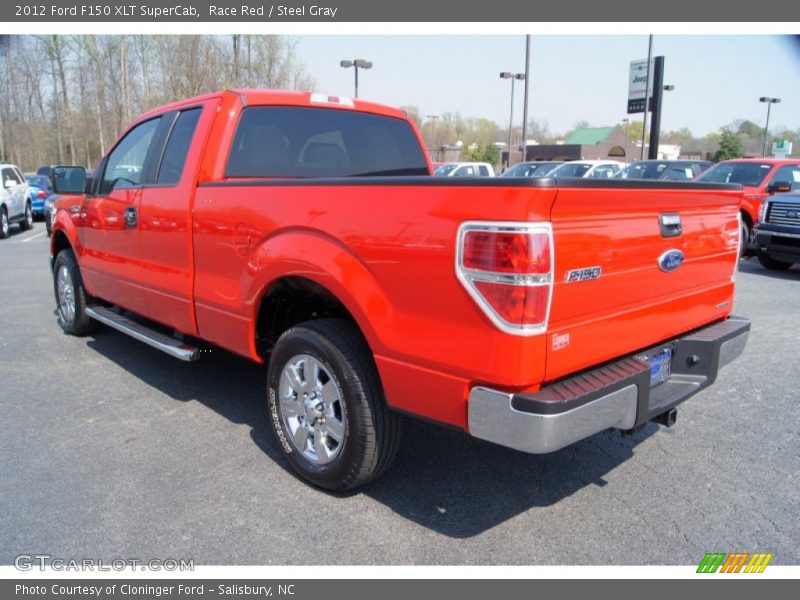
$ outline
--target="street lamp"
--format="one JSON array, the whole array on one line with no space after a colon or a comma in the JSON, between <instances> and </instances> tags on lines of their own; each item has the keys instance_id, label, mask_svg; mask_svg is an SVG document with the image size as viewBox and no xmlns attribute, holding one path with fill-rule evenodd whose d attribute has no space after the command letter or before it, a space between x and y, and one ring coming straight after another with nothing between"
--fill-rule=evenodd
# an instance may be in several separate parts
<instances>
[{"instance_id":1,"label":"street lamp","mask_svg":"<svg viewBox=\"0 0 800 600\"><path fill-rule=\"evenodd\" d=\"M435 146L437 140L436 131L436 120L440 118L440 115L430 114L425 117L432 122L431 131L430 136L431 134L431 144ZM441 160L441 156L437 157Z\"/></svg>"},{"instance_id":2,"label":"street lamp","mask_svg":"<svg viewBox=\"0 0 800 600\"><path fill-rule=\"evenodd\" d=\"M771 105L780 102L780 98L766 97L760 97L759 101L768 105L767 112L766 124L764 130L764 139L762 152L762 156L766 156L767 142L768 131Z\"/></svg>"},{"instance_id":3,"label":"street lamp","mask_svg":"<svg viewBox=\"0 0 800 600\"><path fill-rule=\"evenodd\" d=\"M340 60L340 66L344 68L348 68L353 67L355 74L355 93L354 97L358 99L358 72L359 68L364 69L371 69L373 65L372 61L368 61L363 59L356 59L352 60Z\"/></svg>"},{"instance_id":4,"label":"street lamp","mask_svg":"<svg viewBox=\"0 0 800 600\"><path fill-rule=\"evenodd\" d=\"M511 79L511 95L510 114L508 138L508 160L507 167L510 167L512 143L513 117L514 101L514 84L515 80L525 80L525 73L500 72L500 78L505 79Z\"/></svg>"}]
</instances>

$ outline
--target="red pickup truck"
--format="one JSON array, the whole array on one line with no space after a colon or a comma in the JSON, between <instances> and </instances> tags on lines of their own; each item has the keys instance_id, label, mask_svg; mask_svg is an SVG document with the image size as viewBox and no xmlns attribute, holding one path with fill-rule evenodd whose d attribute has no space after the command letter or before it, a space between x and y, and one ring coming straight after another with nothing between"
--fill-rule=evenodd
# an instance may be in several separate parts
<instances>
[{"instance_id":1,"label":"red pickup truck","mask_svg":"<svg viewBox=\"0 0 800 600\"><path fill-rule=\"evenodd\" d=\"M550 452L609 428L634 430L654 420L671 426L677 404L714 382L719 369L743 352L750 321L731 316L739 241L738 212L740 185L581 179L434 178L418 133L404 111L343 97L280 91L224 91L179 102L144 114L118 140L87 183L83 168L54 167L53 180L59 194L51 248L58 321L66 333L85 336L100 322L178 358L195 360L202 340L266 365L266 413L288 462L307 480L326 489L343 490L364 484L387 469L398 447L401 412L455 427L479 438L529 453Z\"/></svg>"},{"instance_id":2,"label":"red pickup truck","mask_svg":"<svg viewBox=\"0 0 800 600\"><path fill-rule=\"evenodd\" d=\"M800 160L794 159L752 158L750 159L736 159L720 162L699 176L698 181L717 183L736 183L743 186L743 194L740 208L741 220L741 254L755 245L754 230L764 201L771 196L800 189Z\"/></svg>"}]
</instances>

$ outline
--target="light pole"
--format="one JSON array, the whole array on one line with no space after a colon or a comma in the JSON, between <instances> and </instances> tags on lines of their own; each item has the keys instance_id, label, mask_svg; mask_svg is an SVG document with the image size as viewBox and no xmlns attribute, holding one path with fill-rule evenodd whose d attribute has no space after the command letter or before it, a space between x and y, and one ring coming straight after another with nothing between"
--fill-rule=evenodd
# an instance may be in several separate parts
<instances>
[{"instance_id":1,"label":"light pole","mask_svg":"<svg viewBox=\"0 0 800 600\"><path fill-rule=\"evenodd\" d=\"M430 114L432 115L426 115L426 118L432 122L431 131L431 145L436 147L436 120L440 118L440 115L436 115ZM438 156L439 160L441 160L441 156Z\"/></svg>"},{"instance_id":2,"label":"light pole","mask_svg":"<svg viewBox=\"0 0 800 600\"><path fill-rule=\"evenodd\" d=\"M626 143L630 145L630 138L628 130L628 125L630 121L629 118L623 118L622 121L626 137Z\"/></svg>"},{"instance_id":3,"label":"light pole","mask_svg":"<svg viewBox=\"0 0 800 600\"><path fill-rule=\"evenodd\" d=\"M510 113L508 139L508 157L507 168L510 167L512 143L513 117L514 101L514 84L515 80L525 80L526 78L525 73L500 72L500 78L505 79L511 79L511 94Z\"/></svg>"},{"instance_id":4,"label":"light pole","mask_svg":"<svg viewBox=\"0 0 800 600\"><path fill-rule=\"evenodd\" d=\"M368 61L363 59L356 59L352 60L340 60L340 66L344 68L348 68L353 67L355 74L355 92L354 97L358 99L358 72L359 68L364 69L371 69L373 65L372 61Z\"/></svg>"},{"instance_id":5,"label":"light pole","mask_svg":"<svg viewBox=\"0 0 800 600\"><path fill-rule=\"evenodd\" d=\"M762 156L766 156L767 142L768 131L771 105L780 102L780 98L768 97L761 97L759 101L768 105L767 110L766 124L764 130L764 139L762 152Z\"/></svg>"}]
</instances>

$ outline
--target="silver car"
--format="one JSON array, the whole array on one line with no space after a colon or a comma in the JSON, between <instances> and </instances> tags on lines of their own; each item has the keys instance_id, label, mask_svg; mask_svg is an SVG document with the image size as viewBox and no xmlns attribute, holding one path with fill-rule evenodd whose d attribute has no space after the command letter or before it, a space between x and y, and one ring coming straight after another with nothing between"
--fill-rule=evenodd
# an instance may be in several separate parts
<instances>
[{"instance_id":1,"label":"silver car","mask_svg":"<svg viewBox=\"0 0 800 600\"><path fill-rule=\"evenodd\" d=\"M31 229L33 225L32 201L29 186L21 171L17 166L7 163L0 163L0 240L9 237L10 226L16 222L23 231Z\"/></svg>"}]
</instances>

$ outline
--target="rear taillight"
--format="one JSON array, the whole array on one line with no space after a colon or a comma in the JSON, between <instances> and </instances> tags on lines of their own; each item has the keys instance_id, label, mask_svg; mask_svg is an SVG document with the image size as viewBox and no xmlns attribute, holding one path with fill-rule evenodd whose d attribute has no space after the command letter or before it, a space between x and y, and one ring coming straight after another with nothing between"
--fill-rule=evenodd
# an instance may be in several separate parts
<instances>
[{"instance_id":1,"label":"rear taillight","mask_svg":"<svg viewBox=\"0 0 800 600\"><path fill-rule=\"evenodd\" d=\"M543 332L546 328L552 292L553 254L551 225L547 223L487 222L468 222L461 225L458 236L457 261L456 267L458 278L476 302L497 327L506 332L521 335L531 335Z\"/></svg>"},{"instance_id":2,"label":"rear taillight","mask_svg":"<svg viewBox=\"0 0 800 600\"><path fill-rule=\"evenodd\" d=\"M42 198L46 198L48 197L48 193L44 190L39 190L37 194L37 198L42 199Z\"/></svg>"}]
</instances>

